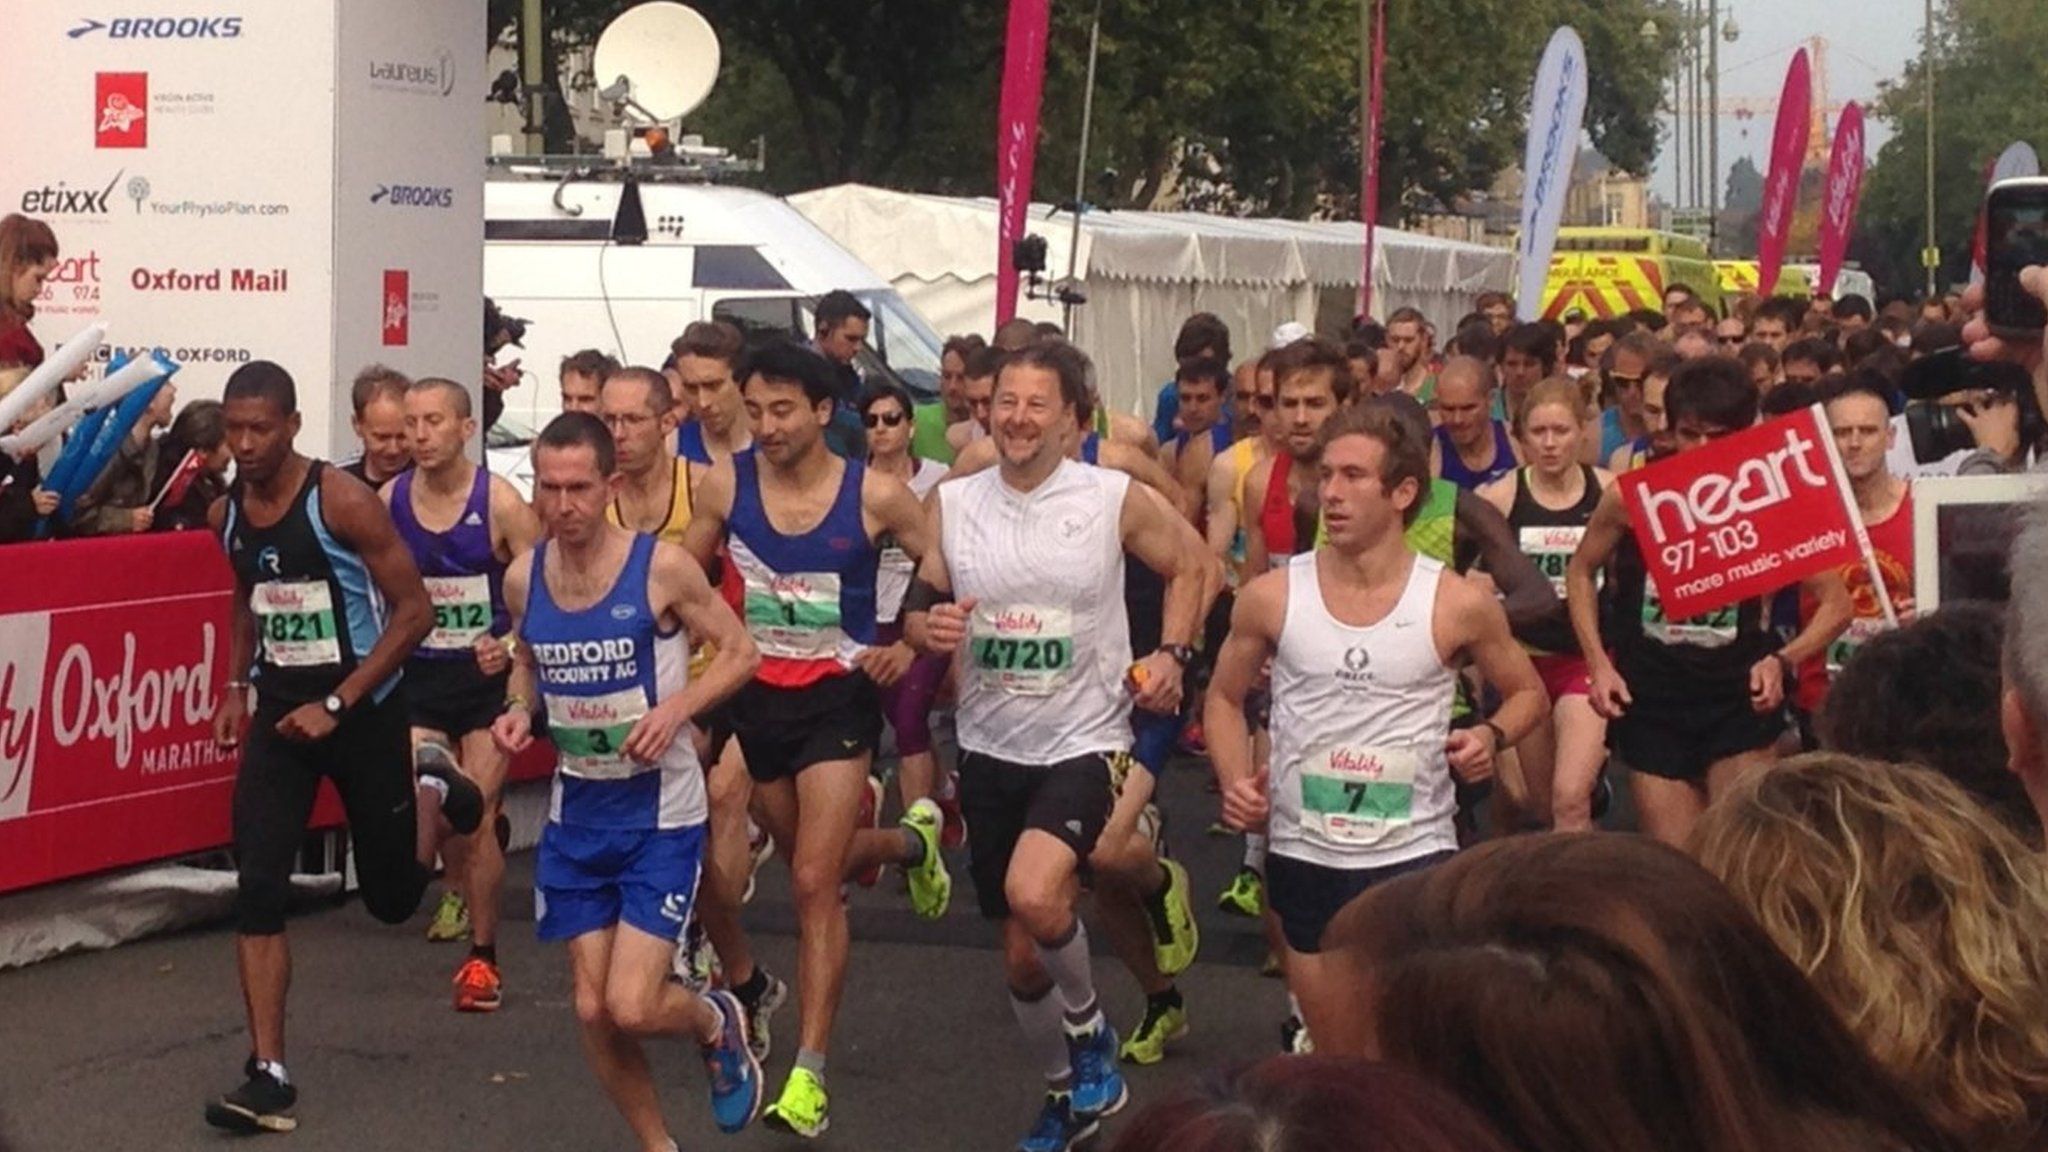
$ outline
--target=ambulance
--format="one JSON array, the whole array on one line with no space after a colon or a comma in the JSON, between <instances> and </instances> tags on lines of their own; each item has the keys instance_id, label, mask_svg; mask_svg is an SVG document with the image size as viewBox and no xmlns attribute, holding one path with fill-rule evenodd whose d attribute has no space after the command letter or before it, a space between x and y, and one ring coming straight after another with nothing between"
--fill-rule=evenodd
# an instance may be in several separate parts
<instances>
[{"instance_id":1,"label":"ambulance","mask_svg":"<svg viewBox=\"0 0 2048 1152\"><path fill-rule=\"evenodd\" d=\"M1542 318L1559 319L1574 309L1591 318L1610 318L1643 308L1662 311L1664 292L1673 284L1685 284L1700 296L1714 314L1720 315L1723 286L1703 240L1658 230L1602 227L1565 227L1559 231L1546 282Z\"/></svg>"},{"instance_id":2,"label":"ambulance","mask_svg":"<svg viewBox=\"0 0 2048 1152\"><path fill-rule=\"evenodd\" d=\"M1754 260L1716 260L1714 264L1723 292L1731 298L1745 294L1756 294L1760 278L1759 262ZM1788 264L1782 267L1772 295L1806 300L1811 298L1813 281L1807 270L1798 265Z\"/></svg>"}]
</instances>

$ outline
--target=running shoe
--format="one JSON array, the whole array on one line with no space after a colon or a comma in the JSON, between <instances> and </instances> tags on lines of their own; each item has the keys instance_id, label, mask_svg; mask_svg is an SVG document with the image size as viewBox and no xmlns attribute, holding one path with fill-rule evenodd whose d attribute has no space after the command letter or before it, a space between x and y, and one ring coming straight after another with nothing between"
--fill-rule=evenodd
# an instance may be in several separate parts
<instances>
[{"instance_id":1,"label":"running shoe","mask_svg":"<svg viewBox=\"0 0 2048 1152\"><path fill-rule=\"evenodd\" d=\"M244 1065L245 1081L240 1087L208 1103L205 1108L205 1119L210 1126L239 1133L290 1132L296 1128L297 1120L291 1113L296 1103L296 1088L281 1081L259 1067L253 1055Z\"/></svg>"},{"instance_id":2,"label":"running shoe","mask_svg":"<svg viewBox=\"0 0 2048 1152\"><path fill-rule=\"evenodd\" d=\"M686 928L682 944L678 949L672 967L673 974L684 986L701 995L716 987L719 983L720 971L715 951L711 946L699 920L693 916Z\"/></svg>"},{"instance_id":3,"label":"running shoe","mask_svg":"<svg viewBox=\"0 0 2048 1152\"><path fill-rule=\"evenodd\" d=\"M463 963L454 976L454 1007L459 1012L494 1012L502 1005L502 981L497 967L491 960L472 955Z\"/></svg>"},{"instance_id":4,"label":"running shoe","mask_svg":"<svg viewBox=\"0 0 2048 1152\"><path fill-rule=\"evenodd\" d=\"M918 837L923 843L923 859L916 865L905 870L909 885L912 908L918 916L930 920L940 919L948 908L952 887L952 880L941 851L944 817L937 805L930 799L919 799L901 818L900 825Z\"/></svg>"},{"instance_id":5,"label":"running shoe","mask_svg":"<svg viewBox=\"0 0 2048 1152\"><path fill-rule=\"evenodd\" d=\"M951 850L961 849L967 842L967 831L958 795L959 780L957 771L948 770L941 775L936 801L944 817L944 825L941 840L942 847Z\"/></svg>"},{"instance_id":6,"label":"running shoe","mask_svg":"<svg viewBox=\"0 0 2048 1152\"><path fill-rule=\"evenodd\" d=\"M748 826L749 832L750 862L747 882L742 899L742 905L750 904L755 895L757 876L760 869L774 854L774 844L767 832L749 818Z\"/></svg>"},{"instance_id":7,"label":"running shoe","mask_svg":"<svg viewBox=\"0 0 2048 1152\"><path fill-rule=\"evenodd\" d=\"M1262 877L1256 870L1246 867L1240 867L1230 884L1219 896L1217 902L1218 909L1227 914L1256 919L1264 914L1264 890Z\"/></svg>"},{"instance_id":8,"label":"running shoe","mask_svg":"<svg viewBox=\"0 0 2048 1152\"><path fill-rule=\"evenodd\" d=\"M1191 906L1189 878L1183 866L1171 859L1162 859L1168 879L1165 890L1147 902L1154 935L1155 961L1162 974L1170 978L1182 973L1194 962L1199 946L1199 929Z\"/></svg>"},{"instance_id":9,"label":"running shoe","mask_svg":"<svg viewBox=\"0 0 2048 1152\"><path fill-rule=\"evenodd\" d=\"M431 942L457 942L467 938L471 931L470 916L463 896L452 890L444 892L426 932L426 939Z\"/></svg>"},{"instance_id":10,"label":"running shoe","mask_svg":"<svg viewBox=\"0 0 2048 1152\"><path fill-rule=\"evenodd\" d=\"M1063 1091L1048 1092L1036 1123L1017 1146L1017 1152L1066 1152L1093 1136L1099 1130L1099 1122L1093 1118L1077 1116L1072 1107L1072 1093Z\"/></svg>"},{"instance_id":11,"label":"running shoe","mask_svg":"<svg viewBox=\"0 0 2048 1152\"><path fill-rule=\"evenodd\" d=\"M700 1046L709 1081L714 1119L722 1132L730 1134L743 1130L759 1113L764 1093L763 1073L749 1047L744 1008L732 993L721 990L710 993L703 999L720 1017L719 1035L713 1043Z\"/></svg>"},{"instance_id":12,"label":"running shoe","mask_svg":"<svg viewBox=\"0 0 2048 1152\"><path fill-rule=\"evenodd\" d=\"M446 792L441 805L442 814L456 833L464 836L474 833L481 824L484 808L482 793L460 770L450 751L444 746L433 743L423 743L414 750L414 761L419 777L437 779L445 785Z\"/></svg>"},{"instance_id":13,"label":"running shoe","mask_svg":"<svg viewBox=\"0 0 2048 1152\"><path fill-rule=\"evenodd\" d=\"M1086 1030L1078 1030L1069 1024L1066 1030L1066 1038L1073 1078L1072 1091L1073 1110L1079 1116L1094 1120L1113 1115L1124 1107L1128 1100L1128 1088L1116 1064L1118 1039L1113 1026L1098 1012L1094 1025Z\"/></svg>"},{"instance_id":14,"label":"running shoe","mask_svg":"<svg viewBox=\"0 0 2048 1152\"><path fill-rule=\"evenodd\" d=\"M766 1124L771 1128L806 1138L817 1138L829 1128L829 1102L823 1083L807 1069L796 1067L791 1070L779 1099L767 1108L764 1118Z\"/></svg>"},{"instance_id":15,"label":"running shoe","mask_svg":"<svg viewBox=\"0 0 2048 1152\"><path fill-rule=\"evenodd\" d=\"M749 1046L758 1061L764 1063L768 1060L772 1047L770 1025L773 1014L787 1001L790 991L788 985L763 969L756 969L762 972L768 986L756 1002L748 1006L748 1034Z\"/></svg>"},{"instance_id":16,"label":"running shoe","mask_svg":"<svg viewBox=\"0 0 2048 1152\"><path fill-rule=\"evenodd\" d=\"M856 829L871 829L879 827L884 795L884 784L872 774L865 778ZM878 883L881 873L881 864L876 864L857 874L853 879L861 888L872 888Z\"/></svg>"},{"instance_id":17,"label":"running shoe","mask_svg":"<svg viewBox=\"0 0 2048 1152\"><path fill-rule=\"evenodd\" d=\"M1179 738L1179 749L1189 755L1198 757L1205 756L1207 751L1204 730L1199 714L1191 715Z\"/></svg>"},{"instance_id":18,"label":"running shoe","mask_svg":"<svg viewBox=\"0 0 2048 1152\"><path fill-rule=\"evenodd\" d=\"M1281 1032L1283 1051L1289 1054L1306 1055L1314 1053L1314 1046L1305 1024L1298 1015L1290 1013L1281 1026Z\"/></svg>"},{"instance_id":19,"label":"running shoe","mask_svg":"<svg viewBox=\"0 0 2048 1152\"><path fill-rule=\"evenodd\" d=\"M1139 1025L1120 1047L1119 1056L1124 1062L1145 1066L1156 1064L1166 1058L1168 1042L1184 1037L1190 1029L1184 1005L1165 1005L1149 1000L1145 1014Z\"/></svg>"}]
</instances>

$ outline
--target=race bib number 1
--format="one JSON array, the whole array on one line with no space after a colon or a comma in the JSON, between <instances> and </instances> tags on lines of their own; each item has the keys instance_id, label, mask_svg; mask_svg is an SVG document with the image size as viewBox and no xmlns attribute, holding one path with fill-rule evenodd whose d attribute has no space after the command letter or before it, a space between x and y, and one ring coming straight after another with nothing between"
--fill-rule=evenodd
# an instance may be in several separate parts
<instances>
[{"instance_id":1,"label":"race bib number 1","mask_svg":"<svg viewBox=\"0 0 2048 1152\"><path fill-rule=\"evenodd\" d=\"M1337 746L1309 754L1300 767L1302 826L1306 834L1330 845L1342 847L1369 846L1379 841L1388 830L1411 823L1414 784L1421 761L1410 749Z\"/></svg>"},{"instance_id":2,"label":"race bib number 1","mask_svg":"<svg viewBox=\"0 0 2048 1152\"><path fill-rule=\"evenodd\" d=\"M971 618L969 651L972 664L984 681L1003 691L1019 695L1050 695L1057 691L1070 676L1074 661L1072 613L1066 609L1027 605L1014 605L999 609L978 605Z\"/></svg>"},{"instance_id":3,"label":"race bib number 1","mask_svg":"<svg viewBox=\"0 0 2048 1152\"><path fill-rule=\"evenodd\" d=\"M749 571L745 583L744 616L749 630L764 656L798 660L818 660L836 658L842 637L840 600L841 578L835 573L809 573L760 575Z\"/></svg>"},{"instance_id":4,"label":"race bib number 1","mask_svg":"<svg viewBox=\"0 0 2048 1152\"><path fill-rule=\"evenodd\" d=\"M595 696L546 695L550 735L560 756L563 772L586 778L603 778L630 775L633 770L622 749L634 726L647 713L647 703L642 692L628 690Z\"/></svg>"},{"instance_id":5,"label":"race bib number 1","mask_svg":"<svg viewBox=\"0 0 2048 1152\"><path fill-rule=\"evenodd\" d=\"M257 622L263 661L277 668L303 668L338 665L342 659L331 587L324 581L273 581L257 583L252 590L251 608Z\"/></svg>"},{"instance_id":6,"label":"race bib number 1","mask_svg":"<svg viewBox=\"0 0 2048 1152\"><path fill-rule=\"evenodd\" d=\"M492 619L492 610L488 578L482 575L454 577L424 576L424 581L434 613L434 627L422 644L424 648L445 651L470 649L478 639L487 633Z\"/></svg>"}]
</instances>

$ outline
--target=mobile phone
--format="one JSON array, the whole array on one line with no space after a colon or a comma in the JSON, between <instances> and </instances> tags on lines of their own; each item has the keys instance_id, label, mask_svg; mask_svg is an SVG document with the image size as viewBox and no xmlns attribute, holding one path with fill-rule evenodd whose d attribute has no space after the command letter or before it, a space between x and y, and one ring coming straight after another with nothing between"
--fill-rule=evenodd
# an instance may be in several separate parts
<instances>
[{"instance_id":1,"label":"mobile phone","mask_svg":"<svg viewBox=\"0 0 2048 1152\"><path fill-rule=\"evenodd\" d=\"M2030 177L1999 181L1988 191L1986 209L1985 321L1993 334L2005 339L2039 341L2048 322L2048 306L2019 284L2019 271L2030 265L2048 265L2048 178Z\"/></svg>"}]
</instances>

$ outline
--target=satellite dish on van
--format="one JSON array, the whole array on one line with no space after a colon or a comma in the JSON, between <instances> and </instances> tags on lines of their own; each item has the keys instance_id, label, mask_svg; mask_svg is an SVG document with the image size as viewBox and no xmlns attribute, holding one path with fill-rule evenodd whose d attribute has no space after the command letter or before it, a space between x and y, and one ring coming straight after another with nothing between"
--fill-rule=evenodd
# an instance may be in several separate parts
<instances>
[{"instance_id":1,"label":"satellite dish on van","mask_svg":"<svg viewBox=\"0 0 2048 1152\"><path fill-rule=\"evenodd\" d=\"M664 122L679 119L700 105L713 89L720 66L720 45L711 25L700 13L683 4L660 0L631 7L612 21L601 34L594 51L593 70L601 99L631 105L651 121Z\"/></svg>"}]
</instances>

